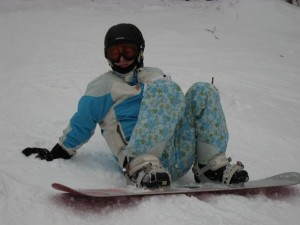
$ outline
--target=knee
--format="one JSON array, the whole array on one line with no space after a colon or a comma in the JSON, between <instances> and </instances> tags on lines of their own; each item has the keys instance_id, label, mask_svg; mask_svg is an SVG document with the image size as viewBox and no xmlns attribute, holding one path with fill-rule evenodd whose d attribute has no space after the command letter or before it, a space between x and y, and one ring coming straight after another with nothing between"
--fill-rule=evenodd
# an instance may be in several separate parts
<instances>
[{"instance_id":1,"label":"knee","mask_svg":"<svg viewBox=\"0 0 300 225\"><path fill-rule=\"evenodd\" d=\"M178 85L178 84L172 81L166 80L157 80L146 87L144 92L143 103L145 104L152 102L159 105L163 105L167 107L177 107L179 112L180 111L184 111L185 105L185 97L181 89Z\"/></svg>"},{"instance_id":2,"label":"knee","mask_svg":"<svg viewBox=\"0 0 300 225\"><path fill-rule=\"evenodd\" d=\"M164 94L162 93L175 92L182 92L181 89L178 84L170 80L167 80L161 79L147 85L147 89L153 89L159 93Z\"/></svg>"},{"instance_id":3,"label":"knee","mask_svg":"<svg viewBox=\"0 0 300 225\"><path fill-rule=\"evenodd\" d=\"M206 97L211 95L214 94L218 93L218 92L215 86L212 84L204 82L197 82L191 86L187 92L187 95L198 96Z\"/></svg>"},{"instance_id":4,"label":"knee","mask_svg":"<svg viewBox=\"0 0 300 225\"><path fill-rule=\"evenodd\" d=\"M169 98L169 97L181 99L179 100L184 101L184 95L181 89L178 84L170 80L158 80L148 85L147 86L145 90L145 94L156 95L160 96L162 98L164 97Z\"/></svg>"}]
</instances>

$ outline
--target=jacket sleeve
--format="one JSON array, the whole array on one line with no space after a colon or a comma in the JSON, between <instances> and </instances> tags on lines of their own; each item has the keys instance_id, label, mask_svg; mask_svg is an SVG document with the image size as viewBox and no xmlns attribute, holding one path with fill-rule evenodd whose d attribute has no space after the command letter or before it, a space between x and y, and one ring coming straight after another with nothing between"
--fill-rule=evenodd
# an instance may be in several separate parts
<instances>
[{"instance_id":1,"label":"jacket sleeve","mask_svg":"<svg viewBox=\"0 0 300 225\"><path fill-rule=\"evenodd\" d=\"M110 93L105 95L97 97L91 96L83 96L80 100L78 104L78 109L71 119L69 124L67 128L63 131L63 135L59 138L59 143L65 150L74 152L90 139L93 134L97 124L102 121L105 116L113 104L113 101Z\"/></svg>"}]
</instances>

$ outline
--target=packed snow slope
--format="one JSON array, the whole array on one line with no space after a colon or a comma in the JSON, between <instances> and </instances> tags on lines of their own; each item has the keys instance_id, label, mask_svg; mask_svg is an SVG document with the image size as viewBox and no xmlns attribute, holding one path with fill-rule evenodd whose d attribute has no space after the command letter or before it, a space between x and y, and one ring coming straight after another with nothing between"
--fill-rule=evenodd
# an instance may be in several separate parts
<instances>
[{"instance_id":1,"label":"packed snow slope","mask_svg":"<svg viewBox=\"0 0 300 225\"><path fill-rule=\"evenodd\" d=\"M293 171L300 172L300 114L300 8L286 3L282 0L221 0L207 2L203 0L53 0L0 0L0 157L0 225L41 225L70 224L75 225L108 224L162 224L171 225L195 224L266 225L299 224L300 186L296 186L292 194L239 196L235 195L209 195L202 199L185 195L143 198L139 200L131 199L115 203L64 201L60 194L51 188L51 182L62 182L76 187L93 188L124 187L125 182L111 154L98 129L90 141L79 150L77 155L70 160L43 161L22 155L21 150L29 146L52 148L76 109L78 100L91 80L110 69L103 55L103 42L105 33L109 27L121 22L135 23L142 31L146 40L145 65L159 67L179 83L184 92L194 83L199 81L210 82L212 76L219 90L230 133L230 139L227 155L244 163L252 180L282 172ZM193 182L192 172L176 183Z\"/></svg>"}]
</instances>

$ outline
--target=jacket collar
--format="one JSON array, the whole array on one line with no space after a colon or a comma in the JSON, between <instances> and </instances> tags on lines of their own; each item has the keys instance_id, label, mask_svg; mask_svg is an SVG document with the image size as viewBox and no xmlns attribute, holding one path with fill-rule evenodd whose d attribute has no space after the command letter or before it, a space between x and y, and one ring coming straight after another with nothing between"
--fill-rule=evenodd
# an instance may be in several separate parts
<instances>
[{"instance_id":1,"label":"jacket collar","mask_svg":"<svg viewBox=\"0 0 300 225\"><path fill-rule=\"evenodd\" d=\"M115 74L123 79L124 79L125 82L135 84L137 83L137 76L138 72L142 71L144 69L142 68L138 68L137 70L136 66L133 70L127 73L123 74L116 71L113 71L114 74L115 72Z\"/></svg>"}]
</instances>

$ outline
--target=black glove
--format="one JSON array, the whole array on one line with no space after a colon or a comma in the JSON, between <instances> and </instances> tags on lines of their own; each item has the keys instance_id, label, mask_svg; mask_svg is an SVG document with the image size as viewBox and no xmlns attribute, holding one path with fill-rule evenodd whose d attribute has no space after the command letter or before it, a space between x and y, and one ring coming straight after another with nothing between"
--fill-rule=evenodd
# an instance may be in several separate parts
<instances>
[{"instance_id":1,"label":"black glove","mask_svg":"<svg viewBox=\"0 0 300 225\"><path fill-rule=\"evenodd\" d=\"M66 151L58 144L56 144L51 151L51 153L48 149L42 148L27 148L22 151L23 154L28 157L29 156L33 154L37 154L36 157L36 158L40 158L42 160L52 161L54 159L61 158L65 159L69 159L73 156Z\"/></svg>"}]
</instances>

